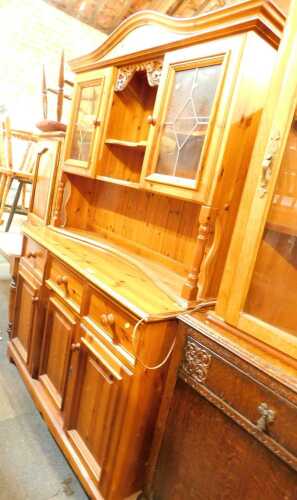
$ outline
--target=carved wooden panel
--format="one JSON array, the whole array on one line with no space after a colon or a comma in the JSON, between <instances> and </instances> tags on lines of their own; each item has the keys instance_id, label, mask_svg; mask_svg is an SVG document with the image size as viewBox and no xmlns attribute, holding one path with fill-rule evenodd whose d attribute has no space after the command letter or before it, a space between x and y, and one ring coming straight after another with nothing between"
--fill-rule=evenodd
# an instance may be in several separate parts
<instances>
[{"instance_id":1,"label":"carved wooden panel","mask_svg":"<svg viewBox=\"0 0 297 500\"><path fill-rule=\"evenodd\" d=\"M183 380L193 387L197 388L199 384L206 382L208 372L211 362L211 355L196 342L192 337L188 337L184 352L184 358L180 370L180 375Z\"/></svg>"}]
</instances>

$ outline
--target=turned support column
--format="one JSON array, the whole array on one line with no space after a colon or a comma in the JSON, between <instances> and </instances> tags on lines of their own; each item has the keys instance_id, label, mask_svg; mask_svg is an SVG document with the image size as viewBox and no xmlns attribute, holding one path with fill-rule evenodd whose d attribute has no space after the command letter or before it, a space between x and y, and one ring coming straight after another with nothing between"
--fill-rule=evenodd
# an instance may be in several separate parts
<instances>
[{"instance_id":1,"label":"turned support column","mask_svg":"<svg viewBox=\"0 0 297 500\"><path fill-rule=\"evenodd\" d=\"M55 205L53 213L53 217L52 222L53 226L59 226L60 224L61 214L63 203L63 199L65 186L65 182L61 179L58 184L57 191L57 193Z\"/></svg>"},{"instance_id":2,"label":"turned support column","mask_svg":"<svg viewBox=\"0 0 297 500\"><path fill-rule=\"evenodd\" d=\"M193 301L196 300L198 291L198 283L200 270L203 259L205 254L205 250L211 234L213 229L215 209L211 207L206 206L202 206L200 211L199 218L199 225L197 238L195 251L193 260L192 265L190 271L187 276L186 281L183 287L182 292L182 297L189 301Z\"/></svg>"}]
</instances>

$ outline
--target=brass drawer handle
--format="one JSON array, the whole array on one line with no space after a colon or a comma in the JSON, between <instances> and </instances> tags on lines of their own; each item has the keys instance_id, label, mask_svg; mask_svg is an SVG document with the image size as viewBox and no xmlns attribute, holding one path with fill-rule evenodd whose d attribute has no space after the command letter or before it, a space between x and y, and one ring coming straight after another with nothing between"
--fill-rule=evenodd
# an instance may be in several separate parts
<instances>
[{"instance_id":1,"label":"brass drawer handle","mask_svg":"<svg viewBox=\"0 0 297 500\"><path fill-rule=\"evenodd\" d=\"M56 281L59 286L65 285L65 292L67 296L69 293L68 284L68 280L67 276L60 276L62 275L58 276Z\"/></svg>"},{"instance_id":2,"label":"brass drawer handle","mask_svg":"<svg viewBox=\"0 0 297 500\"><path fill-rule=\"evenodd\" d=\"M266 403L262 403L258 406L258 410L261 415L257 422L257 427L259 431L266 432L268 429L268 424L273 422L275 419L276 414L274 410L270 409Z\"/></svg>"}]
</instances>

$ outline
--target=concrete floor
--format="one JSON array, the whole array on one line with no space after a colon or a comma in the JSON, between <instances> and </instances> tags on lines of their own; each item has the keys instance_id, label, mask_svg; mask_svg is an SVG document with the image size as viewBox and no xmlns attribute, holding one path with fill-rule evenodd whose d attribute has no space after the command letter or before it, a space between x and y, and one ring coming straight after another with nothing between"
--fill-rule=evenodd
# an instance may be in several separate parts
<instances>
[{"instance_id":1,"label":"concrete floor","mask_svg":"<svg viewBox=\"0 0 297 500\"><path fill-rule=\"evenodd\" d=\"M79 482L50 434L44 422L35 408L27 391L15 367L8 362L5 355L6 343L8 281L0 280L0 415L0 500L62 500L68 498L72 500L84 500L88 498L82 489Z\"/></svg>"}]
</instances>

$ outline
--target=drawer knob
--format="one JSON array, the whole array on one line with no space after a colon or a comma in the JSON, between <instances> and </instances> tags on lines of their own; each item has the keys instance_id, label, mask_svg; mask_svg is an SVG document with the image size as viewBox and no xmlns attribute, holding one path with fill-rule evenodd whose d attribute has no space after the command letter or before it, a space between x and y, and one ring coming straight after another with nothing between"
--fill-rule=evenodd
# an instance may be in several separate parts
<instances>
[{"instance_id":1,"label":"drawer knob","mask_svg":"<svg viewBox=\"0 0 297 500\"><path fill-rule=\"evenodd\" d=\"M113 326L114 326L115 322L115 319L113 314L111 313L104 313L100 315L101 322L102 324L108 326L106 325Z\"/></svg>"},{"instance_id":2,"label":"drawer knob","mask_svg":"<svg viewBox=\"0 0 297 500\"><path fill-rule=\"evenodd\" d=\"M65 288L65 293L67 296L69 292L68 287L68 280L67 276L60 276L62 275L58 276L56 281L59 286L62 286L62 284Z\"/></svg>"},{"instance_id":3,"label":"drawer knob","mask_svg":"<svg viewBox=\"0 0 297 500\"><path fill-rule=\"evenodd\" d=\"M37 259L36 258L38 257L38 253L36 252L28 252L27 254L27 258Z\"/></svg>"},{"instance_id":4,"label":"drawer knob","mask_svg":"<svg viewBox=\"0 0 297 500\"><path fill-rule=\"evenodd\" d=\"M107 321L109 325L110 326L114 326L115 322L115 319L113 314L112 313L108 313L107 316Z\"/></svg>"},{"instance_id":5,"label":"drawer knob","mask_svg":"<svg viewBox=\"0 0 297 500\"><path fill-rule=\"evenodd\" d=\"M268 429L268 424L273 422L275 419L275 411L269 408L267 404L266 403L262 403L258 406L258 410L261 416L260 417L257 422L257 427L259 431L266 432Z\"/></svg>"},{"instance_id":6,"label":"drawer knob","mask_svg":"<svg viewBox=\"0 0 297 500\"><path fill-rule=\"evenodd\" d=\"M75 343L71 344L71 350L72 352L79 351L81 347L81 344L79 343Z\"/></svg>"},{"instance_id":7,"label":"drawer knob","mask_svg":"<svg viewBox=\"0 0 297 500\"><path fill-rule=\"evenodd\" d=\"M103 313L104 314L101 314L100 318L101 322L103 325L107 325L108 323L107 318L107 314Z\"/></svg>"},{"instance_id":8,"label":"drawer knob","mask_svg":"<svg viewBox=\"0 0 297 500\"><path fill-rule=\"evenodd\" d=\"M150 114L147 118L148 125L149 124L154 126L155 124L156 126L156 119L151 115Z\"/></svg>"}]
</instances>

